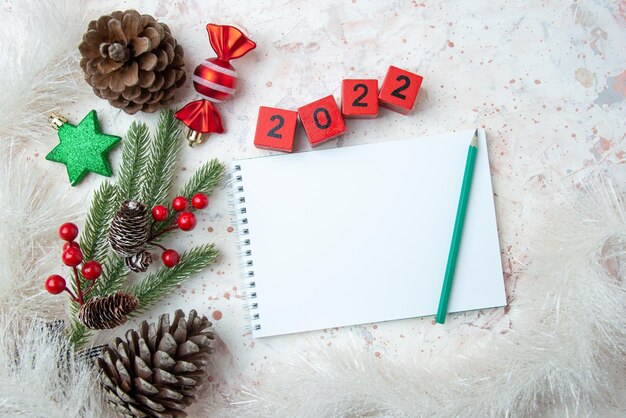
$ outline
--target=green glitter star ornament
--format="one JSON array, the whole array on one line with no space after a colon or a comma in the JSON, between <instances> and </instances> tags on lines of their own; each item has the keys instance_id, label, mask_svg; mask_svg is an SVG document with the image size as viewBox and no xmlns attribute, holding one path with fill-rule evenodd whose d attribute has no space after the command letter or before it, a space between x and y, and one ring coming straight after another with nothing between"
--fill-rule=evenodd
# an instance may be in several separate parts
<instances>
[{"instance_id":1,"label":"green glitter star ornament","mask_svg":"<svg viewBox=\"0 0 626 418\"><path fill-rule=\"evenodd\" d=\"M109 177L113 174L108 158L108 153L121 141L120 137L101 133L96 111L92 109L77 126L69 124L64 117L54 114L50 115L49 122L58 132L60 143L46 156L46 160L58 162L66 165L68 175L71 185L74 186L80 182L88 172L92 172Z\"/></svg>"}]
</instances>

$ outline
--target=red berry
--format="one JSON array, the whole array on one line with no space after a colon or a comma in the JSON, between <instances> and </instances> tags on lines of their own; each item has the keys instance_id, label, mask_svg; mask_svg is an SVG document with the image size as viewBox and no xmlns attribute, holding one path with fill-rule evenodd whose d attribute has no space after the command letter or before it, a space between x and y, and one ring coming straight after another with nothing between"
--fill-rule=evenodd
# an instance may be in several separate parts
<instances>
[{"instance_id":1,"label":"red berry","mask_svg":"<svg viewBox=\"0 0 626 418\"><path fill-rule=\"evenodd\" d=\"M188 201L185 197L181 196L175 197L172 203L172 206L175 211L178 212L184 211L188 206Z\"/></svg>"},{"instance_id":2,"label":"red berry","mask_svg":"<svg viewBox=\"0 0 626 418\"><path fill-rule=\"evenodd\" d=\"M202 193L198 193L192 197L192 204L194 208L199 209L203 209L207 207L209 203L209 199L206 195Z\"/></svg>"},{"instance_id":3,"label":"red berry","mask_svg":"<svg viewBox=\"0 0 626 418\"><path fill-rule=\"evenodd\" d=\"M59 294L66 289L66 283L65 279L61 276L56 274L48 277L45 282L45 287L48 292L52 294Z\"/></svg>"},{"instance_id":4,"label":"red berry","mask_svg":"<svg viewBox=\"0 0 626 418\"><path fill-rule=\"evenodd\" d=\"M194 214L190 212L184 212L179 215L179 216L177 220L178 225L181 230L185 231L189 231L195 228L196 224L196 218Z\"/></svg>"},{"instance_id":5,"label":"red berry","mask_svg":"<svg viewBox=\"0 0 626 418\"><path fill-rule=\"evenodd\" d=\"M73 247L71 248L76 248L80 249L80 247L78 243L74 241L72 241L64 243L63 247L63 251L66 251L68 248Z\"/></svg>"},{"instance_id":6,"label":"red berry","mask_svg":"<svg viewBox=\"0 0 626 418\"><path fill-rule=\"evenodd\" d=\"M78 235L78 227L74 224L69 222L61 225L59 229L59 236L64 240L70 242L68 241L73 241Z\"/></svg>"},{"instance_id":7,"label":"red berry","mask_svg":"<svg viewBox=\"0 0 626 418\"><path fill-rule=\"evenodd\" d=\"M80 264L83 259L83 255L81 250L77 248L71 247L64 251L62 256L62 260L66 265L74 267Z\"/></svg>"},{"instance_id":8,"label":"red berry","mask_svg":"<svg viewBox=\"0 0 626 418\"><path fill-rule=\"evenodd\" d=\"M169 211L168 210L165 206L161 205L158 205L152 208L152 215L155 221L161 222L166 220L169 215Z\"/></svg>"},{"instance_id":9,"label":"red berry","mask_svg":"<svg viewBox=\"0 0 626 418\"><path fill-rule=\"evenodd\" d=\"M84 263L81 270L82 276L87 280L91 280L91 281L95 280L100 277L102 273L102 269L101 264L94 260L91 260Z\"/></svg>"},{"instance_id":10,"label":"red berry","mask_svg":"<svg viewBox=\"0 0 626 418\"><path fill-rule=\"evenodd\" d=\"M164 251L161 257L164 264L166 266L171 268L175 266L179 263L179 254L174 250L171 249Z\"/></svg>"}]
</instances>

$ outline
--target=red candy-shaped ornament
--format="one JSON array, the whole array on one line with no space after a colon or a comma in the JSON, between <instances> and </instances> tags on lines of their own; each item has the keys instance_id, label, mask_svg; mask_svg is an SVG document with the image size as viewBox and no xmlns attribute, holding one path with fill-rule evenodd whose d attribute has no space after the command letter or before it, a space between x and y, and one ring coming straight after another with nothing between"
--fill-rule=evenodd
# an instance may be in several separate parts
<instances>
[{"instance_id":1,"label":"red candy-shaped ornament","mask_svg":"<svg viewBox=\"0 0 626 418\"><path fill-rule=\"evenodd\" d=\"M207 29L211 46L217 55L217 58L208 58L195 68L193 79L194 88L204 98L213 102L218 103L225 101L235 92L237 83L237 73L229 61L241 57L256 47L255 43L248 38L238 29L232 26L208 24Z\"/></svg>"},{"instance_id":2,"label":"red candy-shaped ornament","mask_svg":"<svg viewBox=\"0 0 626 418\"><path fill-rule=\"evenodd\" d=\"M229 99L236 90L237 82L237 74L229 61L241 57L256 47L255 43L244 35L240 30L232 26L208 24L207 29L211 46L217 55L217 58L208 58L195 68L193 79L193 84L196 91L201 95L203 99L191 102L176 113L176 117L184 123L189 129L187 137L190 145L193 146L204 141L205 134L213 132L222 134L224 130L219 113L212 102L219 103Z\"/></svg>"}]
</instances>

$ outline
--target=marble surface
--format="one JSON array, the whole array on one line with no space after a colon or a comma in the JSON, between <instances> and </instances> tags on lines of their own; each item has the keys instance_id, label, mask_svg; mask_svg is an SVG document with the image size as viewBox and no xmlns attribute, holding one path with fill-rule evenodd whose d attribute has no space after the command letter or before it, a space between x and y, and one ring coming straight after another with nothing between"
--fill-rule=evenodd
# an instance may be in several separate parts
<instances>
[{"instance_id":1,"label":"marble surface","mask_svg":"<svg viewBox=\"0 0 626 418\"><path fill-rule=\"evenodd\" d=\"M262 105L293 109L330 93L339 98L342 78L383 78L389 64L418 72L425 78L414 111L406 117L383 109L376 120L349 120L346 135L320 147L328 148L354 145L484 126L487 132L508 302L515 303L515 287L529 261L527 234L541 214L528 211L528 202L550 182L568 181L601 162L623 169L626 161L625 127L626 81L626 3L606 1L401 2L321 1L206 2L124 2L122 7L133 7L168 24L185 51L186 70L191 71L201 60L213 56L204 27L209 22L240 26L258 45L257 49L233 63L241 81L234 99L219 105L227 131L195 149L185 148L177 182L182 184L201 163L215 156L225 161L271 154L252 145L258 107ZM169 245L180 250L198 243L215 242L222 254L213 266L191 279L147 315L151 317L180 308L193 308L211 317L219 337L218 354L221 361L210 380L225 393L239 385L256 386L285 358L276 354L318 346L332 351L338 342L350 340L361 354L390 359L411 354L418 360L454 352L463 341L473 341L477 350L515 328L504 308L452 315L445 327L435 326L432 317L317 331L299 335L255 340L247 333L235 238L228 209L226 189L223 185L212 195L210 209L199 216L197 229L190 235L179 234ZM133 119L155 123L156 115L129 116L89 94L89 86L84 85L85 96L65 115L75 120L95 107L106 132L121 135ZM90 195L102 178L92 175L70 193L77 198ZM53 132L33 153L34 164L49 165L42 157L56 141ZM196 97L189 79L178 95L178 107ZM49 170L52 182L64 190L67 180L61 167ZM112 9L89 2L84 12L93 19ZM295 143L298 152L311 150L300 128Z\"/></svg>"}]
</instances>

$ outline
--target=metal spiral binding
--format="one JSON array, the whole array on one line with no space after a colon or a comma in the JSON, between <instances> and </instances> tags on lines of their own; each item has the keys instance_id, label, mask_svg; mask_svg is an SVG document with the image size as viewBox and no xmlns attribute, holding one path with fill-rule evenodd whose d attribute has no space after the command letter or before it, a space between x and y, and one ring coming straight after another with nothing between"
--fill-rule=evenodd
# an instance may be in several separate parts
<instances>
[{"instance_id":1,"label":"metal spiral binding","mask_svg":"<svg viewBox=\"0 0 626 418\"><path fill-rule=\"evenodd\" d=\"M261 329L259 306L257 301L256 284L254 274L254 263L252 257L250 230L248 224L246 202L244 194L245 191L243 183L244 179L241 170L241 166L236 164L229 173L229 178L226 183L229 190L229 194L231 198L231 214L234 220L233 225L238 237L238 244L240 249L239 256L241 261L242 281L244 282L245 294L245 298L248 302L246 319L250 322L246 329L249 331L257 331Z\"/></svg>"}]
</instances>

